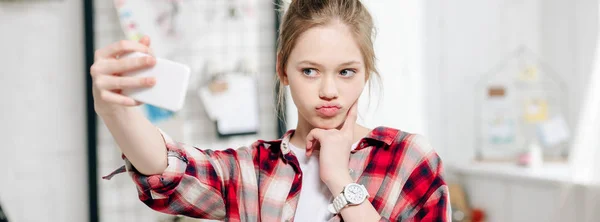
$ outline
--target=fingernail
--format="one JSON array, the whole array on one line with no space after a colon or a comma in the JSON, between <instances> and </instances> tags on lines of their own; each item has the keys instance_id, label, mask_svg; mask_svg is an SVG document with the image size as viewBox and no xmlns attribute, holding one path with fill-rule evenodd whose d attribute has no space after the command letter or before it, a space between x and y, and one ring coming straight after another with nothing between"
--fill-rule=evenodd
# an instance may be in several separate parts
<instances>
[{"instance_id":1,"label":"fingernail","mask_svg":"<svg viewBox=\"0 0 600 222\"><path fill-rule=\"evenodd\" d=\"M149 64L153 64L154 62L154 58L153 57L150 57L146 58L146 63Z\"/></svg>"},{"instance_id":2,"label":"fingernail","mask_svg":"<svg viewBox=\"0 0 600 222\"><path fill-rule=\"evenodd\" d=\"M146 81L147 83L147 84L151 86L156 84L156 79L151 77L149 79L148 77Z\"/></svg>"}]
</instances>

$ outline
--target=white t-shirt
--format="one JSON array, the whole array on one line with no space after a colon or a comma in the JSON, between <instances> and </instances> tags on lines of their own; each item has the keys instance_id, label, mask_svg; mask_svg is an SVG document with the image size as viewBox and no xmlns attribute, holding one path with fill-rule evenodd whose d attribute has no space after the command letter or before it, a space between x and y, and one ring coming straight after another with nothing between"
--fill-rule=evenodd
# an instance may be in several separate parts
<instances>
[{"instance_id":1,"label":"white t-shirt","mask_svg":"<svg viewBox=\"0 0 600 222\"><path fill-rule=\"evenodd\" d=\"M288 143L289 148L294 152L300 164L300 167L303 173L302 180L302 186L298 204L295 215L295 221L328 221L333 215L328 211L327 207L333 199L332 195L328 188L321 180L319 176L319 165L318 152L313 152L310 158L306 158L306 150L296 147L290 143ZM358 143L358 142L351 147L355 149Z\"/></svg>"}]
</instances>

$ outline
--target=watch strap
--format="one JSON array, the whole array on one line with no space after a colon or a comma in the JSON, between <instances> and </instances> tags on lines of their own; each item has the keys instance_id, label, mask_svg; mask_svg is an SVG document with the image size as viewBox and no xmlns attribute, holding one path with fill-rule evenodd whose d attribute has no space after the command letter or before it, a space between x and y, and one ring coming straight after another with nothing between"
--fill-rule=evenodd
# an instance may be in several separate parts
<instances>
[{"instance_id":1,"label":"watch strap","mask_svg":"<svg viewBox=\"0 0 600 222\"><path fill-rule=\"evenodd\" d=\"M335 197L331 204L328 205L328 209L331 213L336 214L340 212L344 207L348 205L348 201L345 198L343 192L341 193Z\"/></svg>"}]
</instances>

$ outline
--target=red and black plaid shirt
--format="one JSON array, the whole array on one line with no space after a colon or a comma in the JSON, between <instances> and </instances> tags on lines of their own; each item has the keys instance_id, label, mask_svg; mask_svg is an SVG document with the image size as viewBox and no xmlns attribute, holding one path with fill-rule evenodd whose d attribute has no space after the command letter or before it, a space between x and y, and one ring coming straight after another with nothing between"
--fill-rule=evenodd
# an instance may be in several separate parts
<instances>
[{"instance_id":1,"label":"red and black plaid shirt","mask_svg":"<svg viewBox=\"0 0 600 222\"><path fill-rule=\"evenodd\" d=\"M163 174L147 176L140 174L124 156L126 165L104 178L108 179L119 172L129 172L137 187L140 200L153 209L161 212L199 218L233 221L293 221L302 185L302 174L298 160L290 150L280 146L282 140L266 141L260 140L247 147L217 151L200 149L174 141L161 131L166 142L168 153L168 166ZM370 195L369 200L382 217L382 221L449 221L449 201L448 190L442 175L441 159L422 136L403 132L392 128L378 127L360 141L357 148L352 151L349 164L350 174L357 183L365 185ZM340 216L334 216L329 221L341 221ZM290 136L294 131L289 130L284 137Z\"/></svg>"}]
</instances>

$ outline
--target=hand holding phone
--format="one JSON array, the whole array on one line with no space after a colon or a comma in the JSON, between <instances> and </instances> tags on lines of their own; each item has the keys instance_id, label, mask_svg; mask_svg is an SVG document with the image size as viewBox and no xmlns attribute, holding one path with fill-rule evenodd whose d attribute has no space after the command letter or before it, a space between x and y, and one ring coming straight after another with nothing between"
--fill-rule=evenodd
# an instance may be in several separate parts
<instances>
[{"instance_id":1,"label":"hand holding phone","mask_svg":"<svg viewBox=\"0 0 600 222\"><path fill-rule=\"evenodd\" d=\"M142 78L153 77L156 82L154 86L147 88L133 88L123 89L122 94L138 101L144 103L172 111L180 110L183 106L187 90L190 73L190 69L187 65L160 58L156 58L156 64L152 67L141 69L123 74L123 76L129 77ZM121 57L124 58L135 58L144 57L150 55L140 52L132 52Z\"/></svg>"},{"instance_id":2,"label":"hand holding phone","mask_svg":"<svg viewBox=\"0 0 600 222\"><path fill-rule=\"evenodd\" d=\"M143 103L148 103L163 108L175 111L182 107L190 71L187 66L151 56L150 39L146 36L138 41L122 40L96 50L95 54L94 63L90 68L90 74L92 78L92 88L95 111L100 115L109 115L121 111L123 107L137 106Z\"/></svg>"}]
</instances>

